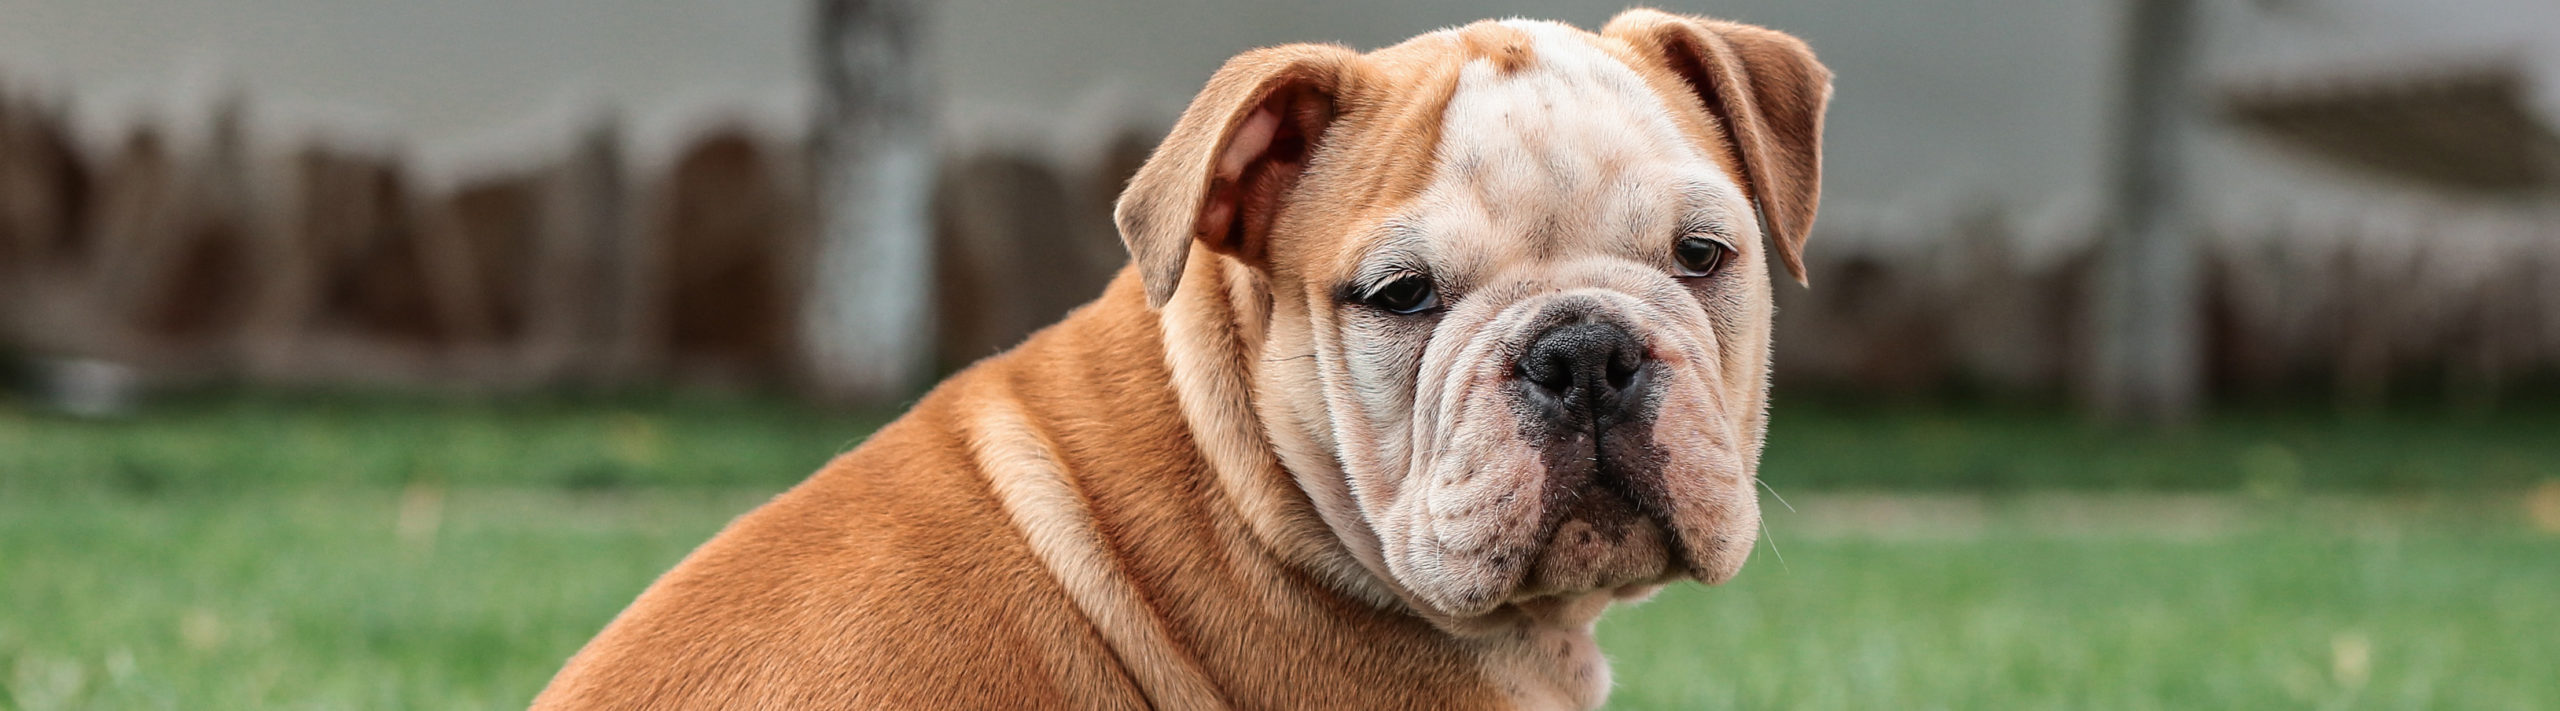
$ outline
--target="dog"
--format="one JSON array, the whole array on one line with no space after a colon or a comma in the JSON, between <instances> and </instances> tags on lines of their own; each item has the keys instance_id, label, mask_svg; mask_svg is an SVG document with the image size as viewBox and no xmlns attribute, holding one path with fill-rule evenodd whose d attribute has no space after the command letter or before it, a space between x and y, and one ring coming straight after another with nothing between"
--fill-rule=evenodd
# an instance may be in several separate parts
<instances>
[{"instance_id":1,"label":"dog","mask_svg":"<svg viewBox=\"0 0 2560 711\"><path fill-rule=\"evenodd\" d=\"M535 709L876 708L1589 708L1604 702L1612 680L1592 633L1603 610L1684 579L1720 584L1739 572L1756 540L1775 257L1797 281L1819 194L1820 136L1831 76L1801 40L1762 27L1633 9L1594 33L1548 21L1489 21L1436 32L1366 54L1333 45L1286 45L1245 52L1220 67L1126 187L1113 215L1133 262L1096 299L1012 350L957 373L860 446L726 529L657 581L567 664L535 702Z\"/></svg>"}]
</instances>

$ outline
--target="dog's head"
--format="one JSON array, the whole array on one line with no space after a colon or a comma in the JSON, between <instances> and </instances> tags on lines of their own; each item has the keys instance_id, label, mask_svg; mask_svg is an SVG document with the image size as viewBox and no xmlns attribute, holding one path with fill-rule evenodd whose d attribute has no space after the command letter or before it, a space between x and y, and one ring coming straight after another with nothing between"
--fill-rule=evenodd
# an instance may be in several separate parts
<instances>
[{"instance_id":1,"label":"dog's head","mask_svg":"<svg viewBox=\"0 0 2560 711\"><path fill-rule=\"evenodd\" d=\"M1252 409L1272 446L1345 548L1424 614L1448 626L1538 599L1641 594L1678 577L1720 582L1736 574L1757 537L1755 472L1761 446L1771 318L1770 252L1802 280L1801 251L1818 201L1819 135L1830 75L1794 37L1751 26L1639 10L1620 15L1599 35L1551 22L1488 22L1435 33L1366 55L1335 46L1287 45L1238 55L1216 74L1122 196L1116 218L1154 305L1172 301L1185 274L1229 286L1195 296L1218 303L1243 341Z\"/></svg>"}]
</instances>

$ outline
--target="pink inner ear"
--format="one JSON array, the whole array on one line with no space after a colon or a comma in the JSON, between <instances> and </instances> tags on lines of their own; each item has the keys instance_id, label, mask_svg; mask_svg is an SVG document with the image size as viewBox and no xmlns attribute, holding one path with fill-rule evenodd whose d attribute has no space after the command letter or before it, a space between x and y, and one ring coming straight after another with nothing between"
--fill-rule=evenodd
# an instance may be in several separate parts
<instances>
[{"instance_id":1,"label":"pink inner ear","mask_svg":"<svg viewBox=\"0 0 2560 711\"><path fill-rule=\"evenodd\" d=\"M1240 178L1247 167L1270 149L1279 128L1281 119L1279 111L1269 102L1258 107L1237 127L1218 161L1216 175L1219 179L1232 182Z\"/></svg>"},{"instance_id":2,"label":"pink inner ear","mask_svg":"<svg viewBox=\"0 0 2560 711\"><path fill-rule=\"evenodd\" d=\"M1209 192L1205 197L1195 230L1196 236L1212 240L1222 239L1235 221L1243 191L1240 184L1247 169L1268 152L1278 132L1281 119L1279 111L1266 102L1254 110L1234 131L1216 161Z\"/></svg>"}]
</instances>

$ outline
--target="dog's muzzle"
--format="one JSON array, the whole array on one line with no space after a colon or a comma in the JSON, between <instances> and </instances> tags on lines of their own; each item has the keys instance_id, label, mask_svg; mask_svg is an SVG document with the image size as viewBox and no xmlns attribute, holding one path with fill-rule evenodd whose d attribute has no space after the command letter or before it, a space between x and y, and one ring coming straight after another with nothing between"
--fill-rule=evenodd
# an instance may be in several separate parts
<instances>
[{"instance_id":1,"label":"dog's muzzle","mask_svg":"<svg viewBox=\"0 0 2560 711\"><path fill-rule=\"evenodd\" d=\"M1672 567L1675 542L1661 501L1663 456L1653 442L1654 383L1662 367L1648 356L1644 341L1629 327L1577 304L1555 306L1514 364L1523 433L1545 451L1543 538L1545 543L1519 593L1527 595L1607 588L1653 581Z\"/></svg>"}]
</instances>

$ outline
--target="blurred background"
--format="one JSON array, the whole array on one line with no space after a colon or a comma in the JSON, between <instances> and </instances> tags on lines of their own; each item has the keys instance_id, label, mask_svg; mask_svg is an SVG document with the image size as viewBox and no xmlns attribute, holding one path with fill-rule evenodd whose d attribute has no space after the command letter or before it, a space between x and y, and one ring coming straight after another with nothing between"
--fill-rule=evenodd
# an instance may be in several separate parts
<instances>
[{"instance_id":1,"label":"blurred background","mask_svg":"<svg viewBox=\"0 0 2560 711\"><path fill-rule=\"evenodd\" d=\"M1107 218L1117 190L1211 70L1239 50L1301 40L1373 48L1472 19L1526 15L1596 28L1624 6L1605 2L690 0L0 0L0 708L462 708L521 706L574 648L691 545L861 438L943 374L1002 349L1091 297L1126 260ZM1727 589L1679 589L1603 624L1627 708L2106 707L2532 708L2559 704L2560 609L2560 7L2544 0L1931 0L1731 0L1666 7L1772 26L1804 37L1838 74L1808 289L1781 287L1762 557Z\"/></svg>"}]
</instances>

